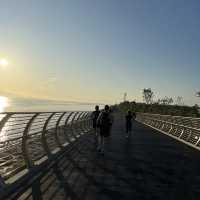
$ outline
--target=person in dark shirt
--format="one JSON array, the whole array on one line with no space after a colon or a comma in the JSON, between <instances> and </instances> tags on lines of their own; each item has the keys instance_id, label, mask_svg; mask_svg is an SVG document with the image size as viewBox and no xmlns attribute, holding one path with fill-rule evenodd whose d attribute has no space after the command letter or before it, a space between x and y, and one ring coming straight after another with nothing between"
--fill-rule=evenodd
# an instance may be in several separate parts
<instances>
[{"instance_id":1,"label":"person in dark shirt","mask_svg":"<svg viewBox=\"0 0 200 200\"><path fill-rule=\"evenodd\" d=\"M97 120L99 116L100 112L99 107L97 104L95 107L95 110L92 114L92 119L94 131L96 136L98 136L98 134L97 127L98 129L97 124Z\"/></svg>"},{"instance_id":2,"label":"person in dark shirt","mask_svg":"<svg viewBox=\"0 0 200 200\"><path fill-rule=\"evenodd\" d=\"M128 138L130 136L132 129L132 123L134 119L135 121L136 115L133 111L133 113L130 111L129 110L126 116L125 115L126 127L126 137Z\"/></svg>"},{"instance_id":3,"label":"person in dark shirt","mask_svg":"<svg viewBox=\"0 0 200 200\"><path fill-rule=\"evenodd\" d=\"M104 139L109 137L110 135L111 128L113 120L113 119L110 112L110 107L107 105L106 104L104 109L99 116L97 120L98 126L99 124L100 132L99 137L98 146L97 150L102 154L104 154Z\"/></svg>"}]
</instances>

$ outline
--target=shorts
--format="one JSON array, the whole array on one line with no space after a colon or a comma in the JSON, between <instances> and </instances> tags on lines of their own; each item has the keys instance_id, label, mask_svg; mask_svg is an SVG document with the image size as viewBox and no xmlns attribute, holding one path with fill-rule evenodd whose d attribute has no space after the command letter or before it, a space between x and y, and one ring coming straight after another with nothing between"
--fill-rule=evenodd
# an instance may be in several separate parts
<instances>
[{"instance_id":1,"label":"shorts","mask_svg":"<svg viewBox=\"0 0 200 200\"><path fill-rule=\"evenodd\" d=\"M104 137L109 137L110 135L110 126L109 128L105 128L101 127L100 130L100 135Z\"/></svg>"}]
</instances>

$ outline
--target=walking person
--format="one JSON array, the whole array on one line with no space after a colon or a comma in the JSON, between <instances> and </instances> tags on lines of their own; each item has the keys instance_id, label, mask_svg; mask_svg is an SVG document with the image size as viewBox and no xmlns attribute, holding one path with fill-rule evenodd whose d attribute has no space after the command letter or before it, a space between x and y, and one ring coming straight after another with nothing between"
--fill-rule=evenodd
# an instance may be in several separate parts
<instances>
[{"instance_id":1,"label":"walking person","mask_svg":"<svg viewBox=\"0 0 200 200\"><path fill-rule=\"evenodd\" d=\"M95 107L95 111L93 111L92 116L93 127L95 134L96 138L98 136L98 132L97 121L98 118L100 113L99 107L97 104Z\"/></svg>"},{"instance_id":2,"label":"walking person","mask_svg":"<svg viewBox=\"0 0 200 200\"><path fill-rule=\"evenodd\" d=\"M133 113L129 110L127 113L126 117L125 115L126 127L126 138L129 138L132 131L132 123L134 119L135 121L136 115L134 111Z\"/></svg>"},{"instance_id":3,"label":"walking person","mask_svg":"<svg viewBox=\"0 0 200 200\"><path fill-rule=\"evenodd\" d=\"M110 132L112 124L112 120L110 112L110 109L108 105L106 105L104 109L100 114L97 120L98 125L100 129L100 133L98 142L98 146L97 150L102 154L104 154L104 146L105 138L109 137L110 136Z\"/></svg>"}]
</instances>

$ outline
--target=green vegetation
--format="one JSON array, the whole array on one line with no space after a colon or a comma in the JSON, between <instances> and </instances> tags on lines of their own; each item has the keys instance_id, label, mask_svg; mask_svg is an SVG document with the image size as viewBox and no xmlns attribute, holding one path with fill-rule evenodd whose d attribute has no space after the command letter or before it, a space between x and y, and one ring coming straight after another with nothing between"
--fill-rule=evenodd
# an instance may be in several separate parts
<instances>
[{"instance_id":1,"label":"green vegetation","mask_svg":"<svg viewBox=\"0 0 200 200\"><path fill-rule=\"evenodd\" d=\"M171 105L163 105L156 103L150 104L142 103L130 102L126 101L126 102L121 103L118 105L114 105L115 109L118 109L123 112L127 112L129 110L136 112L140 112L157 114L168 115L181 116L196 117L200 117L200 113L198 111L199 107L196 105L191 107L189 106Z\"/></svg>"},{"instance_id":2,"label":"green vegetation","mask_svg":"<svg viewBox=\"0 0 200 200\"><path fill-rule=\"evenodd\" d=\"M174 105L174 100L170 97L166 97L159 99L155 101L153 100L155 96L151 88L147 88L149 89L143 89L142 94L143 92L143 98L145 103L137 103L134 101L132 102L126 101L114 106L113 108L119 110L123 112L127 112L129 110L136 112L151 113L155 114L170 115L177 116L196 117L200 117L200 107L197 105L192 106L188 106L184 105L183 98L179 96L177 98ZM200 97L200 92L196 94Z\"/></svg>"}]
</instances>

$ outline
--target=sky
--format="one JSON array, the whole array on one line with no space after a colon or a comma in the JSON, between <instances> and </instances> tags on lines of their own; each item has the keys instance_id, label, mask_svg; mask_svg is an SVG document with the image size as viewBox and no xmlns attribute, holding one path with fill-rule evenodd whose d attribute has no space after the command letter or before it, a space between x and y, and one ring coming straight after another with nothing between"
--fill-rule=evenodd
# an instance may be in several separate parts
<instances>
[{"instance_id":1,"label":"sky","mask_svg":"<svg viewBox=\"0 0 200 200\"><path fill-rule=\"evenodd\" d=\"M29 97L71 101L118 103L123 100L123 94L127 91L127 100L142 101L142 88L151 88L155 95L155 99L167 96L175 99L178 95L183 97L185 104L192 105L200 103L200 99L195 96L195 92L200 90L200 6L199 0L150 0L58 0L0 0L0 57L8 60L8 65L4 67L0 66L0 94L13 94L25 97Z\"/></svg>"}]
</instances>

